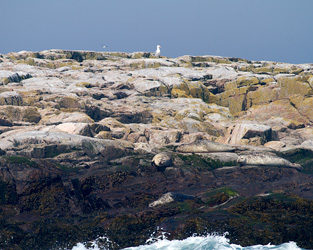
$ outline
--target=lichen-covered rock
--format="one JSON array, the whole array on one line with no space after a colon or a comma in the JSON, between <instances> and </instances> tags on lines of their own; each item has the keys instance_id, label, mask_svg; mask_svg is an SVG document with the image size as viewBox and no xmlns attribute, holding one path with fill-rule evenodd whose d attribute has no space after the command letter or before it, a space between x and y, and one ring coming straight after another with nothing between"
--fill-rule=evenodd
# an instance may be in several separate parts
<instances>
[{"instance_id":1,"label":"lichen-covered rock","mask_svg":"<svg viewBox=\"0 0 313 250\"><path fill-rule=\"evenodd\" d=\"M307 81L307 78L303 76L299 76L301 77L289 78L282 78L278 79L278 83L280 87L279 98L281 99L290 97L294 95L299 95L307 97L308 96L313 94L313 90L312 88Z\"/></svg>"},{"instance_id":2,"label":"lichen-covered rock","mask_svg":"<svg viewBox=\"0 0 313 250\"><path fill-rule=\"evenodd\" d=\"M306 98L303 96L298 96L296 97L291 99L291 103L296 107L298 111L302 116L306 118L311 122L313 122L313 109L312 111L313 103L313 97L310 97Z\"/></svg>"},{"instance_id":3,"label":"lichen-covered rock","mask_svg":"<svg viewBox=\"0 0 313 250\"><path fill-rule=\"evenodd\" d=\"M199 98L206 102L210 102L210 94L209 89L205 87L202 83L193 81L192 82L185 80L179 84L175 84L172 89L171 92L171 96L175 97L176 98L184 97L191 98Z\"/></svg>"},{"instance_id":4,"label":"lichen-covered rock","mask_svg":"<svg viewBox=\"0 0 313 250\"><path fill-rule=\"evenodd\" d=\"M247 102L246 100L247 105L246 107L247 109L255 105L261 105L275 101L279 99L280 88L277 87L277 85L273 85L269 86L260 87L255 91L251 91L247 93Z\"/></svg>"},{"instance_id":5,"label":"lichen-covered rock","mask_svg":"<svg viewBox=\"0 0 313 250\"><path fill-rule=\"evenodd\" d=\"M25 79L33 77L30 75L32 74L20 72L15 72L15 73L10 71L6 71L0 70L0 84L5 85L6 85L13 82L18 83Z\"/></svg>"},{"instance_id":6,"label":"lichen-covered rock","mask_svg":"<svg viewBox=\"0 0 313 250\"><path fill-rule=\"evenodd\" d=\"M169 96L170 93L169 90L168 86L164 83L160 81L154 80L137 80L133 82L133 84L134 88L140 93L145 95L146 96Z\"/></svg>"},{"instance_id":7,"label":"lichen-covered rock","mask_svg":"<svg viewBox=\"0 0 313 250\"><path fill-rule=\"evenodd\" d=\"M256 77L241 77L237 79L236 83L238 88L245 86L258 85L260 82L258 78Z\"/></svg>"},{"instance_id":8,"label":"lichen-covered rock","mask_svg":"<svg viewBox=\"0 0 313 250\"><path fill-rule=\"evenodd\" d=\"M231 113L231 114L235 114L241 111L246 110L246 96L249 89L249 87L240 87L242 88L238 88L231 90L229 90L215 96L216 98L216 104L223 106L228 107Z\"/></svg>"},{"instance_id":9,"label":"lichen-covered rock","mask_svg":"<svg viewBox=\"0 0 313 250\"><path fill-rule=\"evenodd\" d=\"M4 117L5 117L13 122L20 122L37 123L41 120L41 116L37 108L35 107L6 105L4 106L0 106L0 115Z\"/></svg>"},{"instance_id":10,"label":"lichen-covered rock","mask_svg":"<svg viewBox=\"0 0 313 250\"><path fill-rule=\"evenodd\" d=\"M102 139L113 139L112 133L108 131L100 131L95 137L95 138Z\"/></svg>"},{"instance_id":11,"label":"lichen-covered rock","mask_svg":"<svg viewBox=\"0 0 313 250\"><path fill-rule=\"evenodd\" d=\"M23 100L20 94L14 91L10 91L8 92L4 92L0 93L0 105L14 105L19 106L23 105Z\"/></svg>"},{"instance_id":12,"label":"lichen-covered rock","mask_svg":"<svg viewBox=\"0 0 313 250\"><path fill-rule=\"evenodd\" d=\"M243 118L252 119L258 121L267 121L271 119L276 117L278 118L282 118L292 122L297 126L303 126L303 124L307 124L309 121L306 117L302 116L296 108L292 105L291 104L289 100L278 100L268 104L260 105L256 105L251 108L242 116Z\"/></svg>"},{"instance_id":13,"label":"lichen-covered rock","mask_svg":"<svg viewBox=\"0 0 313 250\"><path fill-rule=\"evenodd\" d=\"M79 103L79 99L75 97L67 96L65 97L61 97L56 100L58 103L61 109L68 110L78 110L82 108L81 104Z\"/></svg>"}]
</instances>

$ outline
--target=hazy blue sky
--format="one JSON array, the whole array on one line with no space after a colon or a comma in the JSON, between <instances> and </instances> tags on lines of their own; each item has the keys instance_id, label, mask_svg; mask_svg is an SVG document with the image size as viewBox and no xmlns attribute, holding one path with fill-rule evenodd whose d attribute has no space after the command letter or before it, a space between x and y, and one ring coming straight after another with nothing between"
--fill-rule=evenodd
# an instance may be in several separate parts
<instances>
[{"instance_id":1,"label":"hazy blue sky","mask_svg":"<svg viewBox=\"0 0 313 250\"><path fill-rule=\"evenodd\" d=\"M175 57L183 55L215 55L244 58L252 60L266 60L295 63L313 63L313 0L159 0L155 1L143 0L0 0L0 53L24 50L37 51L48 49L94 50L101 51L101 43L108 46L107 51L122 51L126 52L143 51L154 52L158 43L162 46L162 56Z\"/></svg>"}]
</instances>

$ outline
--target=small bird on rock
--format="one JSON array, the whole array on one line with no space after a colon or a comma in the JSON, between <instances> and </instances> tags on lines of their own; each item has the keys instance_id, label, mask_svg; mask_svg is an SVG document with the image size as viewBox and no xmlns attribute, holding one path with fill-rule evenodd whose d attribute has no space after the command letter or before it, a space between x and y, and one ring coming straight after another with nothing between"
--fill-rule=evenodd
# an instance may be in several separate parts
<instances>
[{"instance_id":1,"label":"small bird on rock","mask_svg":"<svg viewBox=\"0 0 313 250\"><path fill-rule=\"evenodd\" d=\"M160 56L161 51L160 50L161 46L159 45L157 45L157 50L155 51L155 55L156 57L160 57Z\"/></svg>"}]
</instances>

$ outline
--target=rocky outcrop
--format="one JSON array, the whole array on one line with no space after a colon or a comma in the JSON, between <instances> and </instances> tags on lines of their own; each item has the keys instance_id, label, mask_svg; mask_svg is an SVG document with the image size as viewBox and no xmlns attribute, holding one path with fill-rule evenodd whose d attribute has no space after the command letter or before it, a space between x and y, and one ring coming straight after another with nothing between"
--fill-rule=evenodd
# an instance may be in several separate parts
<instances>
[{"instance_id":1,"label":"rocky outcrop","mask_svg":"<svg viewBox=\"0 0 313 250\"><path fill-rule=\"evenodd\" d=\"M296 241L301 247L311 248L313 241L311 233L313 189L313 130L312 126L313 68L311 64L295 65L272 62L256 62L243 59L212 56L184 56L176 58L155 58L151 53L141 52L134 53L49 50L40 52L23 51L0 56L0 249L68 249L77 243L103 236L110 238L109 249L118 249L144 243L158 227L170 233L169 239L182 239L194 233L228 232L232 242L244 245L250 245Z\"/></svg>"},{"instance_id":2,"label":"rocky outcrop","mask_svg":"<svg viewBox=\"0 0 313 250\"><path fill-rule=\"evenodd\" d=\"M277 137L275 131L274 133L271 127L267 125L255 124L244 123L242 124L238 124L231 126L228 127L228 130L224 138L219 140L222 142L226 144L252 145L256 145L257 146L265 144L265 143L273 140Z\"/></svg>"},{"instance_id":3,"label":"rocky outcrop","mask_svg":"<svg viewBox=\"0 0 313 250\"><path fill-rule=\"evenodd\" d=\"M0 105L12 105L21 106L23 102L22 98L20 94L14 91L9 91L11 92L4 92L0 93Z\"/></svg>"}]
</instances>

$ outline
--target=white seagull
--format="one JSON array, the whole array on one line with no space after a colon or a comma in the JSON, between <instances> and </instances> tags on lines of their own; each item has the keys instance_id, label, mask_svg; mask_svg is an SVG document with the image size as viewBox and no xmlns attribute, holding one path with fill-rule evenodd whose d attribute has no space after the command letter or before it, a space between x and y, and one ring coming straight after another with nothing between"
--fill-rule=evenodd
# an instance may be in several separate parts
<instances>
[{"instance_id":1,"label":"white seagull","mask_svg":"<svg viewBox=\"0 0 313 250\"><path fill-rule=\"evenodd\" d=\"M155 51L155 55L156 57L160 57L160 56L161 51L160 50L161 46L159 45L157 45L157 50Z\"/></svg>"}]
</instances>

